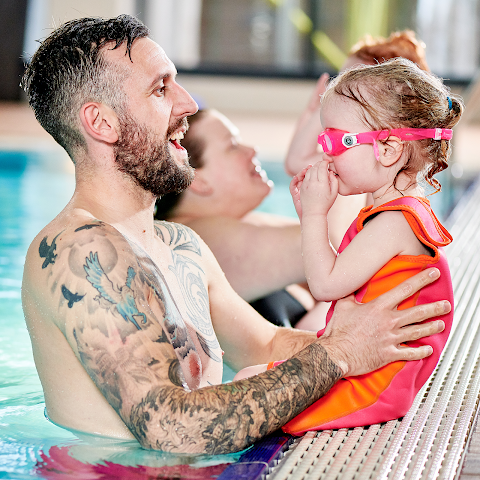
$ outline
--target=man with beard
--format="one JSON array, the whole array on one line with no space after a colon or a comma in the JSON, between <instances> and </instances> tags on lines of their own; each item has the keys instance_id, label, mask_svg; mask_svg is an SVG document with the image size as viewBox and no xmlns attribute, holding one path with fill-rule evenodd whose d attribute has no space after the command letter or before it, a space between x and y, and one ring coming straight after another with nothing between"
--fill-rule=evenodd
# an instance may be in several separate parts
<instances>
[{"instance_id":1,"label":"man with beard","mask_svg":"<svg viewBox=\"0 0 480 480\"><path fill-rule=\"evenodd\" d=\"M169 126L163 142L159 144L159 137L151 133L145 125L139 125L131 115L122 113L118 118L119 138L114 147L115 160L119 170L130 176L139 185L151 193L157 198L168 192L176 192L185 190L191 183L194 177L194 171L189 165L186 156L181 165L177 164L170 152L169 141L177 131L184 133L188 127L187 118L180 118L174 126ZM177 149L183 150L177 140L172 140Z\"/></svg>"},{"instance_id":2,"label":"man with beard","mask_svg":"<svg viewBox=\"0 0 480 480\"><path fill-rule=\"evenodd\" d=\"M185 453L222 453L238 451L287 422L330 389L341 376L362 374L399 359L419 359L431 354L429 347L409 348L399 344L442 331L443 321L416 323L449 311L450 304L443 302L397 312L396 305L439 276L436 269L425 271L372 303L357 305L351 297L340 302L326 334L317 340L315 333L278 328L263 319L231 289L209 248L190 229L178 224L152 222L155 196L187 187L193 178L186 151L179 143L187 127L185 119L198 109L194 101L175 80L176 70L161 48L150 39L145 25L130 16L122 16L109 20L90 18L70 21L49 35L34 56L23 80L30 103L39 122L69 154L75 164L76 188L69 205L33 240L26 258L22 294L24 312L31 337L36 365L44 389L47 413L52 421L67 428L118 438L136 438L143 447ZM237 370L246 366L292 357L283 364L259 376L225 385L221 385L223 359Z\"/></svg>"}]
</instances>

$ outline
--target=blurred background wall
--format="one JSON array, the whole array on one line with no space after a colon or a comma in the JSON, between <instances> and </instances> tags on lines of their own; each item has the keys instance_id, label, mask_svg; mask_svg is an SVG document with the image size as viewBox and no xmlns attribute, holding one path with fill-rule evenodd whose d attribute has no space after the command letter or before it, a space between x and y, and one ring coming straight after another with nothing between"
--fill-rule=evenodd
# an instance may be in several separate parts
<instances>
[{"instance_id":1,"label":"blurred background wall","mask_svg":"<svg viewBox=\"0 0 480 480\"><path fill-rule=\"evenodd\" d=\"M14 100L19 98L18 81L21 59L27 61L37 47L36 40L43 38L55 27L68 20L84 16L112 17L122 13L134 14L150 27L153 39L163 47L181 73L199 76L301 80L315 79L323 72L335 73L343 62L351 46L364 34L388 36L391 31L411 28L427 44L427 59L433 71L457 84L467 84L479 67L479 0L124 0L0 0L1 50L4 69L0 86L1 98ZM249 102L244 102L242 89L238 83L239 95L229 100L236 109L255 107L268 93L263 91ZM292 110L288 96L278 105L268 103L268 108ZM206 88L204 80L199 80L199 88ZM215 90L220 99L224 92Z\"/></svg>"},{"instance_id":2,"label":"blurred background wall","mask_svg":"<svg viewBox=\"0 0 480 480\"><path fill-rule=\"evenodd\" d=\"M0 63L1 67L0 72L0 100L19 100L21 92L19 88L19 78L23 70L23 64L22 57L24 46L24 38L27 10L27 0L19 0L17 1L0 1Z\"/></svg>"},{"instance_id":3,"label":"blurred background wall","mask_svg":"<svg viewBox=\"0 0 480 480\"><path fill-rule=\"evenodd\" d=\"M390 32L410 28L426 43L427 59L434 73L443 77L454 90L463 92L476 75L480 61L479 44L479 0L0 0L0 100L22 102L23 94L18 86L23 67L37 48L37 40L46 37L53 28L70 19L86 16L114 17L122 13L137 15L151 30L152 36L165 50L179 70L178 80L195 98L200 105L217 108L230 116L239 126L245 138L258 146L263 159L280 160L288 144L295 120L306 104L316 79L325 71L335 74L353 44L364 34L388 36Z\"/></svg>"}]
</instances>

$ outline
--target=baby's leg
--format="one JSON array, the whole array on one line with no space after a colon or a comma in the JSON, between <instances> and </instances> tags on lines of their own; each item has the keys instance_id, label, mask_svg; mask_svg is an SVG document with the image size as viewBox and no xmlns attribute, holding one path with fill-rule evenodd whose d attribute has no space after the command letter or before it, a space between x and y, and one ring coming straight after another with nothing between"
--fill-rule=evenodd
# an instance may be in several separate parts
<instances>
[{"instance_id":1,"label":"baby's leg","mask_svg":"<svg viewBox=\"0 0 480 480\"><path fill-rule=\"evenodd\" d=\"M264 372L267 371L268 364L260 364L262 365L257 365L246 367L239 371L235 376L233 380L234 381L240 380L254 376Z\"/></svg>"}]
</instances>

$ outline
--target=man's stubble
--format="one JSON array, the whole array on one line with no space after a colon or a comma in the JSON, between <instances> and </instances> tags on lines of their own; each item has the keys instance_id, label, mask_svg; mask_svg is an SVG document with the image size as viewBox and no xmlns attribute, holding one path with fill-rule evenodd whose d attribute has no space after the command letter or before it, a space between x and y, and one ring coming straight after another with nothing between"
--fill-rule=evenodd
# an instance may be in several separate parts
<instances>
[{"instance_id":1,"label":"man's stubble","mask_svg":"<svg viewBox=\"0 0 480 480\"><path fill-rule=\"evenodd\" d=\"M187 159L183 165L177 164L171 153L168 138L181 126L189 127L186 118L181 119L173 125L169 127L164 139L159 141L157 136L146 126L139 123L128 113L123 113L119 118L119 138L114 147L115 160L119 171L126 174L145 190L150 192L157 198L168 193L174 192L179 193L185 190L192 182L194 178L194 170L189 164Z\"/></svg>"}]
</instances>

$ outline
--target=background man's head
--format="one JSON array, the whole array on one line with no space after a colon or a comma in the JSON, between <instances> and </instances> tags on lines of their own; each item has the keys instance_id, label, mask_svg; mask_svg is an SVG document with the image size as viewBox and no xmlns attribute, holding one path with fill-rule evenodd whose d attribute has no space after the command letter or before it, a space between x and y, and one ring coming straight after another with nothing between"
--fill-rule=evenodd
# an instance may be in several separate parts
<instances>
[{"instance_id":1,"label":"background man's head","mask_svg":"<svg viewBox=\"0 0 480 480\"><path fill-rule=\"evenodd\" d=\"M416 64L423 70L430 71L429 67L426 61L425 45L421 40L417 39L415 33L411 30L403 30L405 31L392 32L388 38L380 37L374 37L367 35L360 39L351 49L347 60L342 69L344 70L356 65L361 64L373 65L384 62L390 59L401 57L409 60Z\"/></svg>"}]
</instances>

